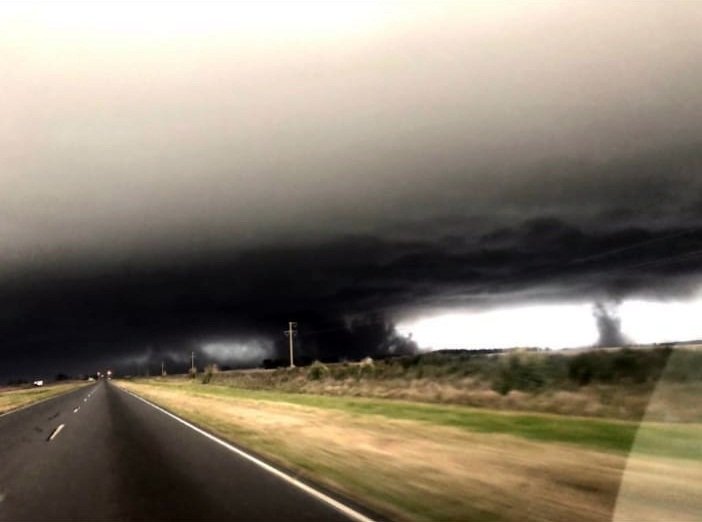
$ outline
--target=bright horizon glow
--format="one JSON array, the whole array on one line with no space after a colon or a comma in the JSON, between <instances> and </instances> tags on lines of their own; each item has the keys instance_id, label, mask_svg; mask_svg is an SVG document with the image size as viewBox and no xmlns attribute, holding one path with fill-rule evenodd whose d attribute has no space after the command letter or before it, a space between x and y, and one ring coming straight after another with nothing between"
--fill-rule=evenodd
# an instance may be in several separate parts
<instances>
[{"instance_id":1,"label":"bright horizon glow","mask_svg":"<svg viewBox=\"0 0 702 522\"><path fill-rule=\"evenodd\" d=\"M412 338L423 348L438 349L468 349L524 347L545 347L556 348L588 346L597 342L598 334L592 312L592 306L587 304L575 305L546 305L528 306L474 313L459 312L425 318L398 325L398 331L404 335L412 334Z\"/></svg>"},{"instance_id":2,"label":"bright horizon glow","mask_svg":"<svg viewBox=\"0 0 702 522\"><path fill-rule=\"evenodd\" d=\"M246 341L221 341L204 343L201 348L203 353L209 357L215 359L220 362L230 362L249 363L253 361L258 363L266 357L270 357L273 351L273 344L269 341L253 339Z\"/></svg>"},{"instance_id":3,"label":"bright horizon glow","mask_svg":"<svg viewBox=\"0 0 702 522\"><path fill-rule=\"evenodd\" d=\"M633 300L622 303L619 309L622 332L629 339L636 343L651 343L685 341L702 339L702 299L691 301L660 302L640 300Z\"/></svg>"},{"instance_id":4,"label":"bright horizon glow","mask_svg":"<svg viewBox=\"0 0 702 522\"><path fill-rule=\"evenodd\" d=\"M484 312L456 312L417 319L398 324L398 331L403 335L411 335L422 349L462 349L538 347L555 349L585 347L597 344L598 332L592 304L565 305L538 305L492 310ZM702 299L687 301L662 302L638 300L624 301L618 309L622 333L632 344L640 344L696 340L702 338Z\"/></svg>"}]
</instances>

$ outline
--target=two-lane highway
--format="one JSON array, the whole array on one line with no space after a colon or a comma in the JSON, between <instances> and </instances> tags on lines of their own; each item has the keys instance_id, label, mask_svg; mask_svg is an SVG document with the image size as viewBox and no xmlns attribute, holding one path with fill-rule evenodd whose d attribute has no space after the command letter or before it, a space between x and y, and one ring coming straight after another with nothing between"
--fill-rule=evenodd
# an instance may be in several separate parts
<instances>
[{"instance_id":1,"label":"two-lane highway","mask_svg":"<svg viewBox=\"0 0 702 522\"><path fill-rule=\"evenodd\" d=\"M0 418L0 521L123 520L279 520L294 521L363 519L351 509L343 511L268 471L110 383L102 381Z\"/></svg>"}]
</instances>

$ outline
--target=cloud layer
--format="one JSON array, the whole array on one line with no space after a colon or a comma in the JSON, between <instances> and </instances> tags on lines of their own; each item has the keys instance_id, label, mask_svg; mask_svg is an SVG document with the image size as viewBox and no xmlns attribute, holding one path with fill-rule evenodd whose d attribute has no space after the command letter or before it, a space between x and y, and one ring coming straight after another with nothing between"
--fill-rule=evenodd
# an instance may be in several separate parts
<instances>
[{"instance_id":1,"label":"cloud layer","mask_svg":"<svg viewBox=\"0 0 702 522\"><path fill-rule=\"evenodd\" d=\"M249 339L276 344L288 319L301 323L301 346L313 356L349 356L398 348L389 322L439 308L493 308L513 302L616 301L631 296L662 299L686 295L698 288L702 245L702 68L699 61L701 9L695 3L651 3L631 5L491 4L421 4L402 10L387 4L370 11L314 11L296 26L274 13L225 11L235 7L180 7L167 14L152 6L135 17L113 6L113 16L101 17L90 10L6 7L0 20L3 119L0 129L0 348L13 362L6 374L37 364L80 368L134 357L151 346L153 353L181 352L225 340L231 346Z\"/></svg>"}]
</instances>

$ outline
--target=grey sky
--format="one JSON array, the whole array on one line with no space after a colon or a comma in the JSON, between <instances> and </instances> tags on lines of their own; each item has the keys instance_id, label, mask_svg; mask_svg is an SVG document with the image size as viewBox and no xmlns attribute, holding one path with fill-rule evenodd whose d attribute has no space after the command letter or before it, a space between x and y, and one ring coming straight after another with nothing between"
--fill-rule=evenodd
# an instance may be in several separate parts
<instances>
[{"instance_id":1,"label":"grey sky","mask_svg":"<svg viewBox=\"0 0 702 522\"><path fill-rule=\"evenodd\" d=\"M365 11L342 5L339 13L356 13L356 28L340 23L329 6L318 22L338 23L339 30L302 24L299 31L274 14L282 5L256 9L249 5L105 6L78 4L2 9L1 49L3 123L0 132L2 257L47 251L114 247L122 249L201 232L244 242L278 236L382 230L411 204L413 220L470 208L476 213L529 213L534 206L579 214L618 204L605 193L584 201L560 201L540 193L540 172L551 163L572 162L559 190L568 194L569 185L587 185L588 172L578 172L577 162L607 167L610 162L697 142L702 130L702 69L700 61L702 9L698 3L592 3L487 4L391 5ZM607 183L635 190L637 172L609 173ZM300 13L314 13L319 6L301 5ZM675 184L682 173L670 171L670 181Z\"/></svg>"},{"instance_id":2,"label":"grey sky","mask_svg":"<svg viewBox=\"0 0 702 522\"><path fill-rule=\"evenodd\" d=\"M26 3L0 5L0 330L11 353L28 358L54 344L79 357L110 339L110 349L192 339L225 339L235 333L258 339L296 311L313 325L341 321L354 314L458 306L499 306L505 302L617 300L631 295L663 297L689 294L699 279L698 253L702 246L702 60L702 3L669 2L389 3Z\"/></svg>"}]
</instances>

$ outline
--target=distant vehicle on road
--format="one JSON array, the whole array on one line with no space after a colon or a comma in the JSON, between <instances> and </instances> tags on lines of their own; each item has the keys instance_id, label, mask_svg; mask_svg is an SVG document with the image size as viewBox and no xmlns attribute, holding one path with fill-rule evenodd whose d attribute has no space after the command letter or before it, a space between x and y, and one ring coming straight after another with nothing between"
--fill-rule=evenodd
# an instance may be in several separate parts
<instances>
[{"instance_id":1,"label":"distant vehicle on road","mask_svg":"<svg viewBox=\"0 0 702 522\"><path fill-rule=\"evenodd\" d=\"M40 387L44 386L44 381L42 380L36 380L31 384L36 387Z\"/></svg>"}]
</instances>

